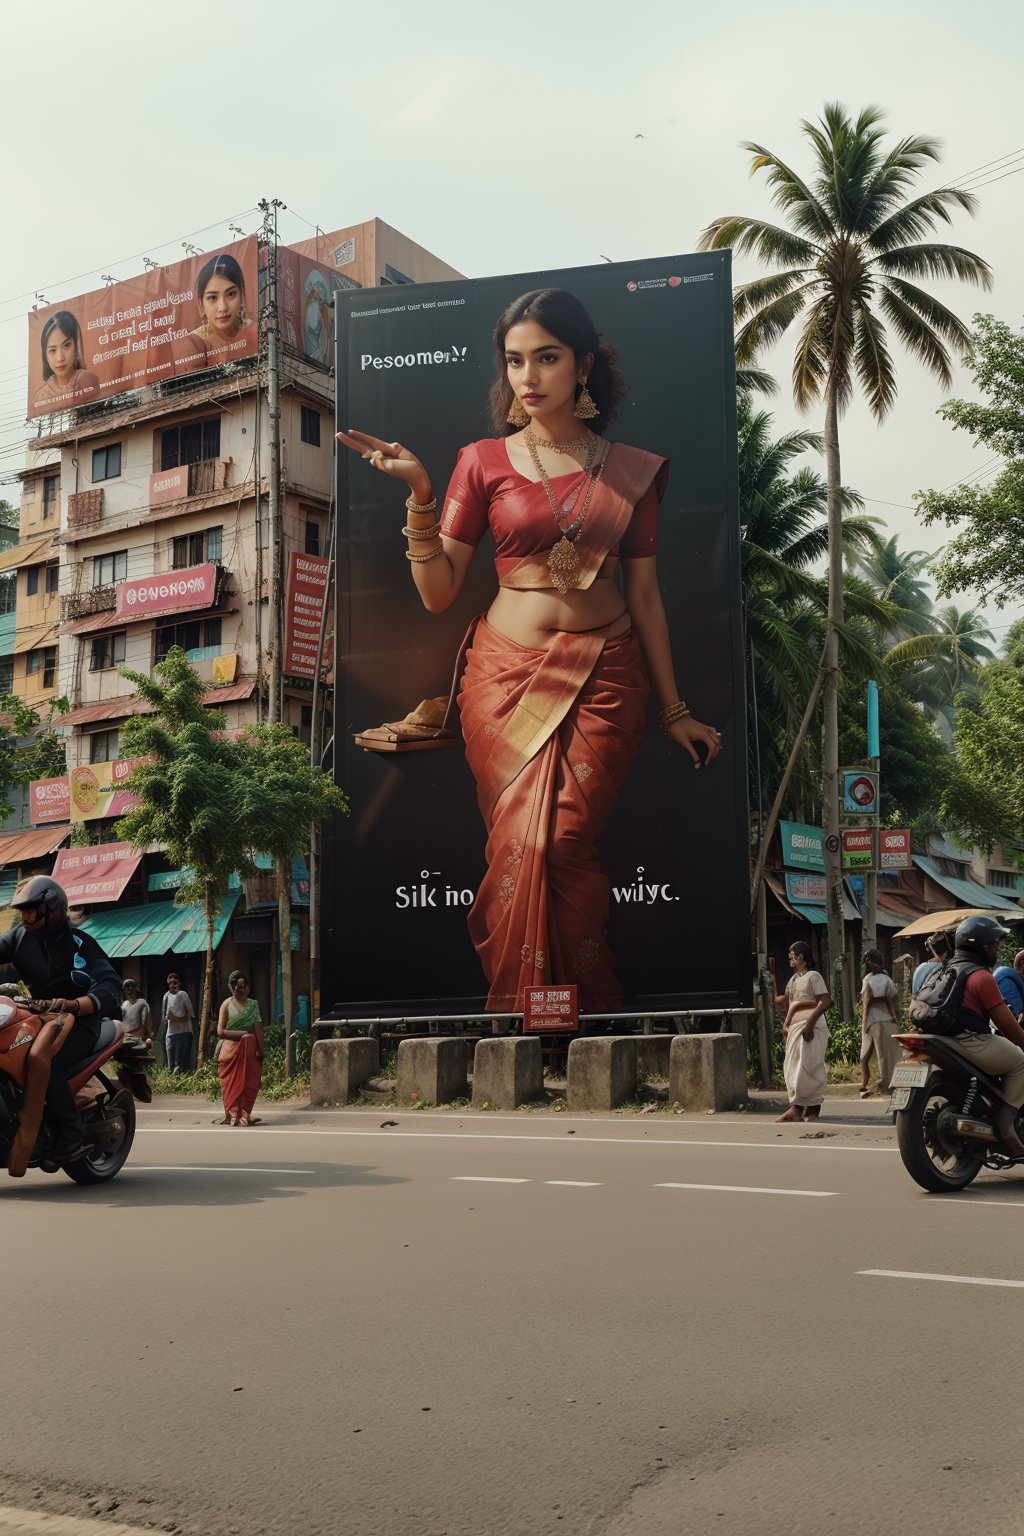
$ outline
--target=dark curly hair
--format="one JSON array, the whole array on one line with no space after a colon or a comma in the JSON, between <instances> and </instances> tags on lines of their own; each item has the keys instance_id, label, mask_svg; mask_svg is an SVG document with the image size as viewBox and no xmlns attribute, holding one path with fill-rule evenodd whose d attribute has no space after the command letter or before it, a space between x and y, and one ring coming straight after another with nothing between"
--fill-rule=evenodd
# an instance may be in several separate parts
<instances>
[{"instance_id":1,"label":"dark curly hair","mask_svg":"<svg viewBox=\"0 0 1024 1536\"><path fill-rule=\"evenodd\" d=\"M519 429L507 422L507 415L515 395L507 377L505 351L506 334L515 325L525 320L533 320L550 334L571 348L577 361L592 353L595 361L587 380L587 387L600 414L588 423L591 430L601 433L613 419L627 389L625 378L617 365L617 349L602 340L588 312L578 298L567 290L548 288L523 294L509 305L495 326L496 372L490 393L490 404L493 429L498 436L507 436Z\"/></svg>"}]
</instances>

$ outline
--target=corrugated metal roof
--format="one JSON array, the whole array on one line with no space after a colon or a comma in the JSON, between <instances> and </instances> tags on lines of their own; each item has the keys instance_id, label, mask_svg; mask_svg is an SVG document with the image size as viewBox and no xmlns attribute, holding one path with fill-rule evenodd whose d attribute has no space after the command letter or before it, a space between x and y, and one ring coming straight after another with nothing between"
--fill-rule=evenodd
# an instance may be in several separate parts
<instances>
[{"instance_id":1,"label":"corrugated metal roof","mask_svg":"<svg viewBox=\"0 0 1024 1536\"><path fill-rule=\"evenodd\" d=\"M0 838L0 868L44 858L55 851L68 837L70 830L69 825L59 825L55 827L44 827L28 832L18 833Z\"/></svg>"},{"instance_id":2,"label":"corrugated metal roof","mask_svg":"<svg viewBox=\"0 0 1024 1536\"><path fill-rule=\"evenodd\" d=\"M139 906L113 909L84 918L77 926L92 935L110 958L192 954L205 951L207 942L206 916L202 904L177 905L165 901ZM222 941L229 921L240 898L236 892L222 899L214 928L214 948Z\"/></svg>"},{"instance_id":3,"label":"corrugated metal roof","mask_svg":"<svg viewBox=\"0 0 1024 1536\"><path fill-rule=\"evenodd\" d=\"M985 910L997 909L1012 910L1019 914L1023 910L1017 902L1004 899L971 878L960 878L944 874L934 858L914 854L913 863L945 890L955 897L958 905Z\"/></svg>"},{"instance_id":4,"label":"corrugated metal roof","mask_svg":"<svg viewBox=\"0 0 1024 1536\"><path fill-rule=\"evenodd\" d=\"M178 621L166 614L156 615L140 612L118 616L115 610L106 610L61 625L57 630L58 635L74 635L78 636L117 630L147 621L166 624ZM236 608L217 605L205 609L184 611L188 621L224 616L236 612Z\"/></svg>"},{"instance_id":5,"label":"corrugated metal roof","mask_svg":"<svg viewBox=\"0 0 1024 1536\"><path fill-rule=\"evenodd\" d=\"M73 709L59 719L60 726L77 726L101 721L127 718L129 715L153 713L152 707L138 695L125 695ZM253 675L227 687L211 688L203 697L203 703L213 708L218 708L223 704L249 699L255 688L256 680Z\"/></svg>"}]
</instances>

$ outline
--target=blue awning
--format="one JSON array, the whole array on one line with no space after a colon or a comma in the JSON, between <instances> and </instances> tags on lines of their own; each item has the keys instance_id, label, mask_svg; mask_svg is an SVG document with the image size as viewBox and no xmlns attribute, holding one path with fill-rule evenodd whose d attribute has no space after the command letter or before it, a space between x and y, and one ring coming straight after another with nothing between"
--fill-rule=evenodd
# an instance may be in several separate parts
<instances>
[{"instance_id":1,"label":"blue awning","mask_svg":"<svg viewBox=\"0 0 1024 1536\"><path fill-rule=\"evenodd\" d=\"M971 878L951 876L942 872L937 860L927 856L913 854L913 863L945 890L953 896L958 906L987 910L1011 910L1019 914L1023 911L1019 903L1004 898Z\"/></svg>"}]
</instances>

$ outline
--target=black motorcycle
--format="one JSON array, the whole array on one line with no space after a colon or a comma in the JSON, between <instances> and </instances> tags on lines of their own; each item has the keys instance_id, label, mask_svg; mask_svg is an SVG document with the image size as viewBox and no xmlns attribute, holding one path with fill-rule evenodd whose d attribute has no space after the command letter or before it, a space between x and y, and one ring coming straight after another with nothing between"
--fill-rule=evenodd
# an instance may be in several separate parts
<instances>
[{"instance_id":1,"label":"black motorcycle","mask_svg":"<svg viewBox=\"0 0 1024 1536\"><path fill-rule=\"evenodd\" d=\"M911 1034L895 1036L909 1057L899 1062L893 1070L889 1107L895 1116L899 1153L909 1174L926 1191L939 1193L963 1190L983 1168L1002 1170L1018 1164L1003 1144L992 1122L997 1109L1006 1103L999 1079L986 1074L958 1050L955 1038L932 1034ZM1017 1114L1017 1132L1021 1132L1022 1111Z\"/></svg>"}]
</instances>

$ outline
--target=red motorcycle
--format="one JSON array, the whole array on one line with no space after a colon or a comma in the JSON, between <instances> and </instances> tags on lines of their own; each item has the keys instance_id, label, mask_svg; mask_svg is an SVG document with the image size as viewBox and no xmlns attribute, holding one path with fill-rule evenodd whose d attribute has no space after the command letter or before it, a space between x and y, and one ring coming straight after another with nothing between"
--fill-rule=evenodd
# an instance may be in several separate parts
<instances>
[{"instance_id":1,"label":"red motorcycle","mask_svg":"<svg viewBox=\"0 0 1024 1536\"><path fill-rule=\"evenodd\" d=\"M117 1175L128 1158L136 1130L135 1101L150 1103L153 1094L145 1070L154 1058L142 1042L125 1041L121 1021L104 1020L97 1040L73 1066L68 1079L82 1118L86 1155L61 1166L51 1155L57 1134L44 1105L51 1060L63 1036L52 1028L67 1032L74 1020L32 1012L21 997L4 987L0 996L0 1165L13 1177L22 1177L29 1166L55 1173L60 1165L72 1180L83 1185L103 1184ZM102 1070L113 1061L117 1078Z\"/></svg>"}]
</instances>

